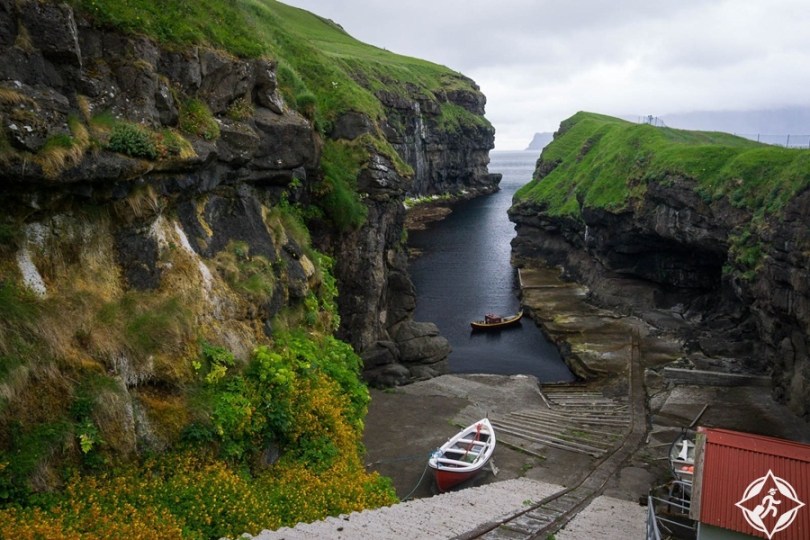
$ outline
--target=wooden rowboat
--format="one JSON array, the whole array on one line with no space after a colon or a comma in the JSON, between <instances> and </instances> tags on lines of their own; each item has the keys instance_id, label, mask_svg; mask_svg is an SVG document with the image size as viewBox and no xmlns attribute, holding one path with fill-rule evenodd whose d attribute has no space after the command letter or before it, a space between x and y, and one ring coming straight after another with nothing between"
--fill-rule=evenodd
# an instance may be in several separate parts
<instances>
[{"instance_id":1,"label":"wooden rowboat","mask_svg":"<svg viewBox=\"0 0 810 540\"><path fill-rule=\"evenodd\" d=\"M507 316L497 316L493 314L486 314L484 320L472 321L471 324L473 330L484 330L499 329L519 324L524 312L522 310L515 314Z\"/></svg>"},{"instance_id":2,"label":"wooden rowboat","mask_svg":"<svg viewBox=\"0 0 810 540\"><path fill-rule=\"evenodd\" d=\"M429 459L429 466L433 470L436 484L441 493L459 484L476 476L492 456L496 442L494 431L488 419L484 418L463 429L433 453Z\"/></svg>"}]
</instances>

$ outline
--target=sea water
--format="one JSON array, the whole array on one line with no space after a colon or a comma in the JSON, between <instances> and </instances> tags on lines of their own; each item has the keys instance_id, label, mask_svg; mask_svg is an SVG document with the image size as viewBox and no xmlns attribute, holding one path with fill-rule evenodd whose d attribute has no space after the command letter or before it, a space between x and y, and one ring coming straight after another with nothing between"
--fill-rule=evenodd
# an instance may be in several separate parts
<instances>
[{"instance_id":1,"label":"sea water","mask_svg":"<svg viewBox=\"0 0 810 540\"><path fill-rule=\"evenodd\" d=\"M453 211L446 219L429 225L426 231L410 231L408 245L421 251L421 255L410 262L410 273L418 293L415 320L434 322L453 347L449 362L451 373L533 374L543 382L571 381L573 377L554 345L549 342L531 319L524 317L520 326L493 332L471 332L470 321L482 319L485 313L512 314L520 309L517 273L510 263L511 245L515 230L507 215L515 191L530 181L539 151L498 152L492 151L489 171L504 175L498 192L454 205Z\"/></svg>"}]
</instances>

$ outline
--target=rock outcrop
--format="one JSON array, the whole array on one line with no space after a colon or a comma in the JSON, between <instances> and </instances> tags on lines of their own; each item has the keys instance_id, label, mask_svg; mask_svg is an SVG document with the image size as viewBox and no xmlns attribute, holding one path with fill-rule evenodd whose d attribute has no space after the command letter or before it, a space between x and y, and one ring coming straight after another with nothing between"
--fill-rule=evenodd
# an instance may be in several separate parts
<instances>
[{"instance_id":1,"label":"rock outcrop","mask_svg":"<svg viewBox=\"0 0 810 540\"><path fill-rule=\"evenodd\" d=\"M397 151L414 170L414 178L408 189L409 193L416 196L441 194L457 195L467 192L478 194L490 193L498 189L501 175L488 173L489 152L494 146L494 129L486 123L447 125L443 107L457 107L481 118L484 114L485 99L473 82L465 79L471 90L458 90L437 96L416 96L411 99L385 92L378 92L377 96L386 109L387 120L383 128L386 137Z\"/></svg>"},{"instance_id":2,"label":"rock outcrop","mask_svg":"<svg viewBox=\"0 0 810 540\"><path fill-rule=\"evenodd\" d=\"M56 254L42 246L58 246L60 237L80 238L90 227L111 247L106 261L120 277L123 290L156 291L175 286L178 253L199 270L191 273L209 307L194 312L204 320L218 319L223 342L246 354L262 335L272 335L273 318L284 308L303 304L317 281L317 273L293 234L271 216L278 204L311 204L321 177L320 160L324 135L285 102L278 87L275 61L240 58L204 47L166 48L151 40L99 28L66 5L32 0L23 2L0 1L0 105L4 227L15 231L16 271L31 269L24 283L46 296L59 286L58 276L43 269ZM369 213L364 225L354 230L337 230L326 223L313 222L311 233L317 249L334 256L339 292L340 334L366 359L366 377L374 384L400 384L445 372L449 345L433 325L412 321L416 295L408 275L403 241L404 199L407 194L486 193L496 189L500 177L487 173L488 152L493 146L494 130L483 118L484 98L473 82L459 75L449 91L433 93L413 88L413 95L377 90L385 115L384 122L349 110L332 123L327 138L353 140L369 134L384 137L414 171L406 174L387 154L369 146L370 158L357 179L357 190ZM262 258L275 266L278 280L256 306L235 306L215 284L224 278L222 257ZM476 123L449 121L448 107L480 119ZM127 125L116 148L111 143L110 122ZM158 143L156 148L139 147L145 138ZM89 245L78 241L72 248L85 251Z\"/></svg>"},{"instance_id":3,"label":"rock outcrop","mask_svg":"<svg viewBox=\"0 0 810 540\"><path fill-rule=\"evenodd\" d=\"M700 195L696 181L674 173L648 182L643 194L617 210L579 203L579 216L550 215L545 204L519 199L510 210L510 219L516 223L517 235L512 244L517 261L538 258L563 268L569 277L588 285L596 302L639 314L661 330L675 333L683 338L690 355L682 361L689 366L742 373L768 373L772 376L774 397L787 402L793 411L806 417L810 414L808 339L810 335L810 318L807 270L810 266L810 231L807 218L810 207L810 190L804 188L778 213L766 215L750 236L742 233L755 217L752 211L731 203L726 196L709 199ZM536 165L535 181L542 182L560 163L541 157ZM744 262L739 251L748 247L758 254L754 265ZM616 182L634 181L617 177Z\"/></svg>"}]
</instances>

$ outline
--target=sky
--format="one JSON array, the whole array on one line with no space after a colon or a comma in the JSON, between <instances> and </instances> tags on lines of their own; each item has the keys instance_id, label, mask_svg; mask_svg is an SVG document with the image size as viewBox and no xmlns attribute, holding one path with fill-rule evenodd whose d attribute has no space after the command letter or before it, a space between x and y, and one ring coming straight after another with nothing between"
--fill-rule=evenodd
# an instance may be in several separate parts
<instances>
[{"instance_id":1,"label":"sky","mask_svg":"<svg viewBox=\"0 0 810 540\"><path fill-rule=\"evenodd\" d=\"M810 2L806 0L531 0L411 0L403 3L386 0L283 0L336 22L358 40L401 54L429 60L456 70L475 80L487 98L486 115L496 130L495 150L523 150L536 132L555 132L561 121L582 110L630 118L692 112L771 109L810 105Z\"/></svg>"}]
</instances>

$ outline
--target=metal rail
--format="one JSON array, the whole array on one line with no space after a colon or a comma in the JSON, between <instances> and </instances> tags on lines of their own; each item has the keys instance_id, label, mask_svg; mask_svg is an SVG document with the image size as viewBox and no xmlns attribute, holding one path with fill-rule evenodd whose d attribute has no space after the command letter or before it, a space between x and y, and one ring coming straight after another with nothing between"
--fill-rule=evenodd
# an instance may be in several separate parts
<instances>
[{"instance_id":1,"label":"metal rail","mask_svg":"<svg viewBox=\"0 0 810 540\"><path fill-rule=\"evenodd\" d=\"M486 524L461 535L456 536L454 540L470 540L479 538L494 539L544 539L560 530L580 511L599 495L608 481L625 461L630 458L645 439L647 427L646 395L643 384L643 373L640 360L640 339L634 332L630 337L630 353L628 363L628 408L629 426L623 439L611 450L602 455L593 468L571 486L541 500L522 510L497 521Z\"/></svg>"}]
</instances>

